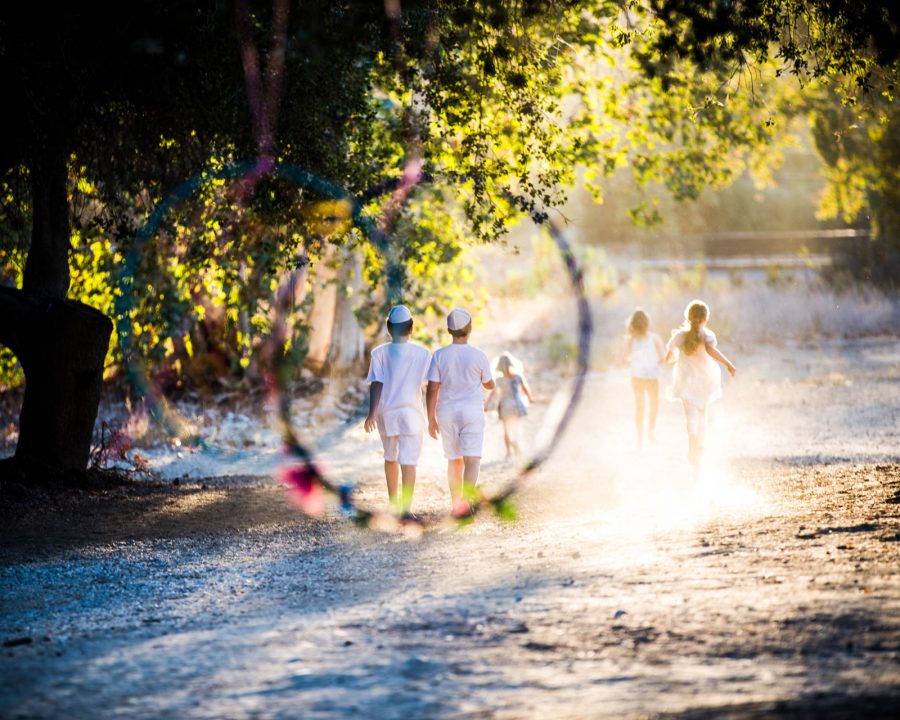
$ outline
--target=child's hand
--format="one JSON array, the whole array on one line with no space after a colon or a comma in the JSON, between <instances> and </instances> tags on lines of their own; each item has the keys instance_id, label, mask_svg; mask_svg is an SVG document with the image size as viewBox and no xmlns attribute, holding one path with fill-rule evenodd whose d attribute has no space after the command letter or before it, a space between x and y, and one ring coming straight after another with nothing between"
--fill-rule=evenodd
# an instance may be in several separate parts
<instances>
[{"instance_id":1,"label":"child's hand","mask_svg":"<svg viewBox=\"0 0 900 720\"><path fill-rule=\"evenodd\" d=\"M364 428L367 433L372 431L376 426L376 422L374 417L370 414L365 418Z\"/></svg>"},{"instance_id":2,"label":"child's hand","mask_svg":"<svg viewBox=\"0 0 900 720\"><path fill-rule=\"evenodd\" d=\"M727 369L729 373L732 377L736 376L737 368L733 365L728 365Z\"/></svg>"},{"instance_id":3,"label":"child's hand","mask_svg":"<svg viewBox=\"0 0 900 720\"><path fill-rule=\"evenodd\" d=\"M429 434L432 438L437 439L440 431L436 419L429 419Z\"/></svg>"}]
</instances>

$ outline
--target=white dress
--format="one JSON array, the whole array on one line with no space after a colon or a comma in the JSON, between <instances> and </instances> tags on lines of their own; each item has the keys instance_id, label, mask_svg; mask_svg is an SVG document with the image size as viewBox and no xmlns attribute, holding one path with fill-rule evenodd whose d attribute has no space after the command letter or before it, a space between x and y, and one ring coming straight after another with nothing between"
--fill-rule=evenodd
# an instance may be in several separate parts
<instances>
[{"instance_id":1,"label":"white dress","mask_svg":"<svg viewBox=\"0 0 900 720\"><path fill-rule=\"evenodd\" d=\"M522 391L522 378L516 374L509 376L501 376L496 379L496 386L499 393L498 414L500 419L515 417L523 417L527 415L527 403Z\"/></svg>"},{"instance_id":2,"label":"white dress","mask_svg":"<svg viewBox=\"0 0 900 720\"><path fill-rule=\"evenodd\" d=\"M678 354L667 396L670 400L685 401L701 409L721 397L721 367L707 352L707 348L716 346L717 341L714 332L704 328L701 332L703 341L692 354L686 354L682 348L687 331L681 330L674 334L667 345L667 350L677 350Z\"/></svg>"}]
</instances>

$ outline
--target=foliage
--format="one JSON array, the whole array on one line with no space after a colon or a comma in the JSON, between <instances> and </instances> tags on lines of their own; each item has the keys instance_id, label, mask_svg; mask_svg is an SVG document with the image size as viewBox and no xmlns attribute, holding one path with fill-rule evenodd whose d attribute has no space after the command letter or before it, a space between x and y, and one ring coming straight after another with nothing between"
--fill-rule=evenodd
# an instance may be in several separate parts
<instances>
[{"instance_id":1,"label":"foliage","mask_svg":"<svg viewBox=\"0 0 900 720\"><path fill-rule=\"evenodd\" d=\"M652 0L651 7L665 25L654 41L655 54L646 58L645 65L651 74L665 77L669 73L673 57L689 57L701 67L720 66L744 67L767 62L772 55L778 63L780 72L788 72L803 80L837 79L848 102L855 102L858 96L876 88L895 72L900 52L900 12L893 4L870 0L707 0Z\"/></svg>"},{"instance_id":2,"label":"foliage","mask_svg":"<svg viewBox=\"0 0 900 720\"><path fill-rule=\"evenodd\" d=\"M775 60L779 72L793 73L808 90L791 98L780 97L779 112L790 116L801 112L810 117L817 147L825 162L828 186L820 207L821 218L843 217L844 221L871 225L872 240L853 249L840 265L854 277L886 286L896 285L900 269L900 214L897 209L897 129L894 90L900 74L900 12L895 4L863 0L746 0L736 3L720 1L653 0L655 12L667 21L665 28L654 38L655 55L647 58L644 64L651 76L670 77L673 60L689 56L702 67L729 65L752 72L754 67Z\"/></svg>"},{"instance_id":3,"label":"foliage","mask_svg":"<svg viewBox=\"0 0 900 720\"><path fill-rule=\"evenodd\" d=\"M834 103L830 88L822 88L807 99L807 110L811 118L817 146L826 164L825 173L828 185L820 204L820 216L825 219L840 218L847 222L870 226L871 238L848 248L832 276L836 281L847 275L886 287L897 287L900 283L900 109L886 96L857 107Z\"/></svg>"},{"instance_id":4,"label":"foliage","mask_svg":"<svg viewBox=\"0 0 900 720\"><path fill-rule=\"evenodd\" d=\"M291 11L273 151L279 162L305 168L366 200L365 216L388 231L393 251L342 222L322 232L315 218L323 198L268 178L247 198L235 184L212 180L171 211L141 256L139 283L130 289L128 321L142 354L177 383L188 370L211 381L253 373L259 344L272 325L272 292L305 245L316 259L326 258L328 244L362 251L368 298L359 311L364 324L383 315L392 257L398 263L404 301L429 317L457 302L478 302L459 251L467 242L496 242L524 213L539 222L562 203L580 168L599 200L602 179L627 166L641 186L662 185L677 199L696 199L704 187L726 184L745 171L764 178L777 158L786 133L766 104L778 69L813 76L843 74L863 89L873 87L872 69L893 63L897 54L873 26L873 17L891 20L893 11L822 0L730 3L654 0L648 8L634 2L411 1L394 17L378 3L311 1ZM33 48L16 31L35 20L26 8L0 16L1 70L16 77L9 94L27 109L2 147L3 196L0 201L0 261L6 282L18 282L30 227L26 167L30 120L61 99L71 152L69 191L72 221L71 294L109 313L120 290L113 278L141 226L178 183L256 156L263 146L252 131L240 51L255 43L264 64L273 57L272 9L262 2L249 7L249 39L235 31L234 14L226 5L146 1L123 9L62 9L47 20L48 31ZM427 178L389 222L392 191L406 169L421 159ZM658 222L661 209L650 192L632 214L638 222ZM27 102L36 86L45 93L45 104ZM845 159L857 177L873 178ZM771 42L777 43L774 63L768 55ZM292 341L302 349L302 330Z\"/></svg>"},{"instance_id":5,"label":"foliage","mask_svg":"<svg viewBox=\"0 0 900 720\"><path fill-rule=\"evenodd\" d=\"M27 190L28 170L20 165L10 169L5 178L0 179L0 278L9 278L18 282L24 270L30 227L29 217L30 209ZM0 346L0 389L18 386L25 380L21 367L13 354L7 348Z\"/></svg>"}]
</instances>

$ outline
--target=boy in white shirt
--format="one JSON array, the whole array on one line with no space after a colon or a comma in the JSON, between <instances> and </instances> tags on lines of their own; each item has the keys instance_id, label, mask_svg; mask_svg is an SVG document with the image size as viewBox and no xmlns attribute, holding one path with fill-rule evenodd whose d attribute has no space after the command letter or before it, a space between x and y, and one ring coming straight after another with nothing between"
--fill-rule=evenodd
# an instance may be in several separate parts
<instances>
[{"instance_id":1,"label":"boy in white shirt","mask_svg":"<svg viewBox=\"0 0 900 720\"><path fill-rule=\"evenodd\" d=\"M466 490L474 488L478 478L482 453L485 423L484 404L484 390L494 389L491 367L487 357L481 350L467 344L472 327L472 316L463 309L453 309L447 318L447 329L453 337L452 343L435 351L427 375L428 383L426 397L430 435L434 438L441 435L444 452L448 462L448 483L455 514L468 509L462 505Z\"/></svg>"},{"instance_id":2,"label":"boy in white shirt","mask_svg":"<svg viewBox=\"0 0 900 720\"><path fill-rule=\"evenodd\" d=\"M411 313L404 305L392 307L387 319L387 328L392 340L372 350L367 380L370 384L370 407L364 426L367 433L377 427L383 443L385 475L390 502L403 514L410 511L416 478L416 467L421 453L425 422L421 392L430 360L430 352L425 348L409 341L413 325ZM398 480L402 476L402 494L398 500Z\"/></svg>"}]
</instances>

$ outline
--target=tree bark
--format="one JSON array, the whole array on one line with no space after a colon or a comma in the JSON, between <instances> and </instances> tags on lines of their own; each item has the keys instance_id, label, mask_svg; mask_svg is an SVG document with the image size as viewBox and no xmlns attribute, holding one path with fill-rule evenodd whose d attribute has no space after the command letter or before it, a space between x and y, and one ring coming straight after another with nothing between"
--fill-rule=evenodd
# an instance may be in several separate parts
<instances>
[{"instance_id":1,"label":"tree bark","mask_svg":"<svg viewBox=\"0 0 900 720\"><path fill-rule=\"evenodd\" d=\"M81 303L65 299L69 284L68 254L70 231L67 191L67 152L64 139L48 132L42 135L33 150L31 163L33 220L32 241L25 267L22 290L0 287L0 343L10 348L20 361L25 374L25 387L14 466L16 475L31 480L52 480L68 471L82 471L87 467L94 424L98 410L104 363L112 328L111 320L98 311ZM6 463L4 472L12 468Z\"/></svg>"},{"instance_id":2,"label":"tree bark","mask_svg":"<svg viewBox=\"0 0 900 720\"><path fill-rule=\"evenodd\" d=\"M314 290L314 303L308 319L310 330L309 344L305 364L316 372L328 371L341 373L354 369L365 354L365 339L354 312L360 301L360 291L362 287L362 261L358 251L333 247L318 265ZM338 263L337 268L332 267L336 259Z\"/></svg>"},{"instance_id":3,"label":"tree bark","mask_svg":"<svg viewBox=\"0 0 900 720\"><path fill-rule=\"evenodd\" d=\"M85 470L89 459L91 439L99 403L104 363L113 324L104 314L79 302L27 293L9 288L0 288L0 314L5 320L0 326L0 341L15 353L25 372L26 384L19 424L19 438L15 455L17 466L36 479L52 479L62 473Z\"/></svg>"},{"instance_id":4,"label":"tree bark","mask_svg":"<svg viewBox=\"0 0 900 720\"><path fill-rule=\"evenodd\" d=\"M335 300L334 323L328 355L327 364L333 371L342 372L354 369L365 356L365 339L354 310L359 306L362 284L362 257L357 250L341 249L343 261L337 273L339 281Z\"/></svg>"},{"instance_id":5,"label":"tree bark","mask_svg":"<svg viewBox=\"0 0 900 720\"><path fill-rule=\"evenodd\" d=\"M316 272L312 294L314 299L313 304L307 319L309 327L308 348L304 362L306 366L315 372L320 373L325 369L334 329L335 312L337 300L337 290L334 278L334 272L324 261L319 263Z\"/></svg>"},{"instance_id":6,"label":"tree bark","mask_svg":"<svg viewBox=\"0 0 900 720\"><path fill-rule=\"evenodd\" d=\"M42 133L36 140L30 167L32 194L32 237L23 275L23 290L63 298L67 295L70 279L68 263L68 251L70 243L70 227L67 191L67 166L68 154L63 140L57 132Z\"/></svg>"}]
</instances>

